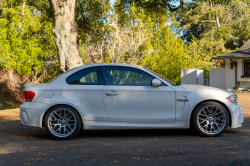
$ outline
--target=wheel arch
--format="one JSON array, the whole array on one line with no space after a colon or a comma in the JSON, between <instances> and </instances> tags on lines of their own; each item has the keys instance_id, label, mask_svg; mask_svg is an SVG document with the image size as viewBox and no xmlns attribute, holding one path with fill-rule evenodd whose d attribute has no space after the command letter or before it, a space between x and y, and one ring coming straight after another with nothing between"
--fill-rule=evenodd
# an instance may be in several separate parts
<instances>
[{"instance_id":1,"label":"wheel arch","mask_svg":"<svg viewBox=\"0 0 250 166\"><path fill-rule=\"evenodd\" d=\"M78 110L72 106L67 104L55 104L57 105L53 105L48 108L47 109L43 115L42 122L42 127L45 127L44 122L45 117L48 111L54 107L59 106L66 106L70 107L76 111L80 117L81 121L81 128L83 128L83 124L82 117Z\"/></svg>"},{"instance_id":2,"label":"wheel arch","mask_svg":"<svg viewBox=\"0 0 250 166\"><path fill-rule=\"evenodd\" d=\"M222 102L217 100L209 99L210 100L205 100L200 102L193 108L190 118L190 126L191 124L192 115L193 115L195 109L202 103L207 102L215 102L220 104L227 110L229 117L229 126L231 127L232 122L232 118L231 113L228 107L229 106L227 106Z\"/></svg>"}]
</instances>

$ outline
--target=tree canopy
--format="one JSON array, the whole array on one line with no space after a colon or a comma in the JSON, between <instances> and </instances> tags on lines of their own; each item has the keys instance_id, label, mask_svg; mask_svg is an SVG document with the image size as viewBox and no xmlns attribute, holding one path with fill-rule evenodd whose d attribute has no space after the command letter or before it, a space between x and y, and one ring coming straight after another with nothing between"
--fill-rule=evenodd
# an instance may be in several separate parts
<instances>
[{"instance_id":1,"label":"tree canopy","mask_svg":"<svg viewBox=\"0 0 250 166\"><path fill-rule=\"evenodd\" d=\"M76 0L75 5L74 18L78 34L79 43L79 52L84 64L113 62L118 63L128 63L141 65L150 69L176 82L180 82L180 75L181 69L188 68L194 68L207 70L223 64L223 62L212 61L211 58L218 55L236 50L246 42L250 37L250 5L248 0L203 0L205 1L195 0L188 1L176 0L117 0L112 8L109 0ZM0 66L6 70L15 70L21 75L43 77L42 81L46 82L60 74L58 51L52 32L53 26L53 16L51 6L47 0L44 1L40 0L35 1L25 0L2 0L0 3Z\"/></svg>"}]
</instances>

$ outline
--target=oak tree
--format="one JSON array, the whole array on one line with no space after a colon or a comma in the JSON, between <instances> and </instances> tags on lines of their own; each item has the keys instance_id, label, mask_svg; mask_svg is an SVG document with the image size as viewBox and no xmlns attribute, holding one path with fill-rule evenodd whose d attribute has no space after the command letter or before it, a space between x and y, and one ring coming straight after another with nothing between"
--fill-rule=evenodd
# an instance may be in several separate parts
<instances>
[{"instance_id":1,"label":"oak tree","mask_svg":"<svg viewBox=\"0 0 250 166\"><path fill-rule=\"evenodd\" d=\"M57 47L59 59L60 59L60 69L63 73L77 66L77 64L82 64L82 59L80 56L79 50L78 35L76 26L75 21L75 0L49 0L52 9L53 17L53 24L54 26L52 31L53 33L55 42Z\"/></svg>"}]
</instances>

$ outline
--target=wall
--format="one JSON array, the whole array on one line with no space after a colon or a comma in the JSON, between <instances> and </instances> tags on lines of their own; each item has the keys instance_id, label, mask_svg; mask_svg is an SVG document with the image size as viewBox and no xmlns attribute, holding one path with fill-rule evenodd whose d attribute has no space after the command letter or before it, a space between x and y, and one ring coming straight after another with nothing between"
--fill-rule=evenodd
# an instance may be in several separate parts
<instances>
[{"instance_id":1,"label":"wall","mask_svg":"<svg viewBox=\"0 0 250 166\"><path fill-rule=\"evenodd\" d=\"M225 59L225 68L211 68L210 71L210 86L228 90L231 91L233 91L235 86L235 66L233 66L233 69L230 69L230 63L234 63L229 59ZM234 61L238 63L237 68L237 80L240 81L244 81L244 84L241 83L243 82L240 82L239 86L239 90L242 90L246 88L250 88L250 78L242 78L240 77L244 75L244 59L231 59ZM196 84L196 77L199 77L199 70L193 69L182 69L181 72L181 81L182 83L191 84ZM199 84L201 84L201 80L199 80Z\"/></svg>"},{"instance_id":2,"label":"wall","mask_svg":"<svg viewBox=\"0 0 250 166\"><path fill-rule=\"evenodd\" d=\"M250 78L242 78L240 77L244 75L244 60L246 59L239 59L238 62L238 73L237 71L238 75L237 78L238 76L238 81L250 81Z\"/></svg>"},{"instance_id":3,"label":"wall","mask_svg":"<svg viewBox=\"0 0 250 166\"><path fill-rule=\"evenodd\" d=\"M196 84L197 73L197 69L181 69L181 83L188 84Z\"/></svg>"},{"instance_id":4,"label":"wall","mask_svg":"<svg viewBox=\"0 0 250 166\"><path fill-rule=\"evenodd\" d=\"M210 86L222 89L225 89L225 68L211 68L210 71Z\"/></svg>"},{"instance_id":5,"label":"wall","mask_svg":"<svg viewBox=\"0 0 250 166\"><path fill-rule=\"evenodd\" d=\"M237 72L238 76L237 74L238 81L242 81L244 81L244 85L242 82L240 82L239 89L239 90L243 90L249 87L250 87L250 78L242 78L240 77L244 75L244 59L239 59L238 62L238 70Z\"/></svg>"},{"instance_id":6,"label":"wall","mask_svg":"<svg viewBox=\"0 0 250 166\"><path fill-rule=\"evenodd\" d=\"M191 69L181 69L181 83L184 84L197 84L197 80L198 81L198 85L204 85L204 72L203 70Z\"/></svg>"},{"instance_id":7,"label":"wall","mask_svg":"<svg viewBox=\"0 0 250 166\"><path fill-rule=\"evenodd\" d=\"M237 80L239 81L243 81L244 79L249 80L245 78L241 78L242 75L243 77L244 73L243 70L244 72L243 68L244 64L243 66L244 60L240 59L238 59L238 66L237 71L238 69L237 74Z\"/></svg>"},{"instance_id":8,"label":"wall","mask_svg":"<svg viewBox=\"0 0 250 166\"><path fill-rule=\"evenodd\" d=\"M250 78L242 78L240 77L244 75L244 59L236 59L238 60L233 60L238 62L237 75L237 81L240 81L239 90L244 90L244 89L249 87L250 89ZM241 81L244 81L244 83L243 85ZM233 70L235 70L234 68Z\"/></svg>"},{"instance_id":9,"label":"wall","mask_svg":"<svg viewBox=\"0 0 250 166\"><path fill-rule=\"evenodd\" d=\"M233 87L235 87L235 66L233 66L233 69L230 69L230 65L231 61L229 59L225 59L225 89L231 91L233 91ZM237 62L239 60L235 60L235 59L233 60ZM237 74L239 71L238 69L238 71Z\"/></svg>"},{"instance_id":10,"label":"wall","mask_svg":"<svg viewBox=\"0 0 250 166\"><path fill-rule=\"evenodd\" d=\"M199 85L204 85L204 71L202 70L197 70L198 86Z\"/></svg>"},{"instance_id":11,"label":"wall","mask_svg":"<svg viewBox=\"0 0 250 166\"><path fill-rule=\"evenodd\" d=\"M246 88L250 88L250 81L244 81L244 85L241 81L240 83L240 87L239 90L245 90Z\"/></svg>"}]
</instances>

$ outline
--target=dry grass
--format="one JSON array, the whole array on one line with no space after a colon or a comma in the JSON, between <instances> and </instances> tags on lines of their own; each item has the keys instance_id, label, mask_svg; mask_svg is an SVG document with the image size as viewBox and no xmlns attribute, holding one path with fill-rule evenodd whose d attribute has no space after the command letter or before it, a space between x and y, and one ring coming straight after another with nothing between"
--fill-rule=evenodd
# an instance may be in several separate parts
<instances>
[{"instance_id":1,"label":"dry grass","mask_svg":"<svg viewBox=\"0 0 250 166\"><path fill-rule=\"evenodd\" d=\"M17 109L11 109L1 110L0 113L0 121L6 121L21 120L19 119L19 115L20 111L19 108L15 108Z\"/></svg>"},{"instance_id":2,"label":"dry grass","mask_svg":"<svg viewBox=\"0 0 250 166\"><path fill-rule=\"evenodd\" d=\"M234 93L238 95L239 99L239 103L250 103L250 92L237 92L239 93Z\"/></svg>"}]
</instances>

